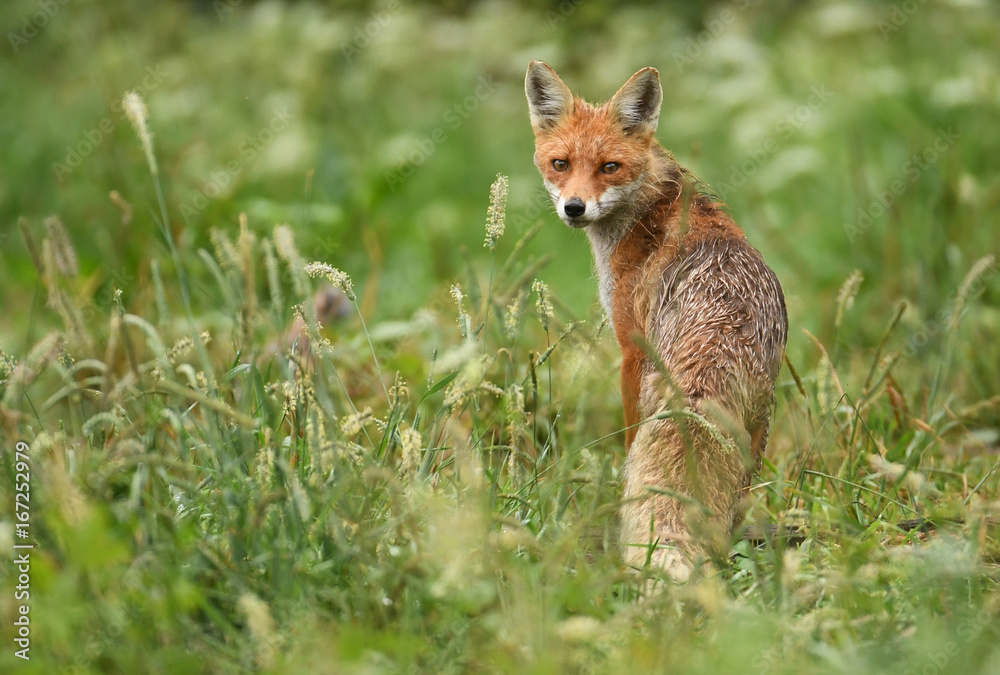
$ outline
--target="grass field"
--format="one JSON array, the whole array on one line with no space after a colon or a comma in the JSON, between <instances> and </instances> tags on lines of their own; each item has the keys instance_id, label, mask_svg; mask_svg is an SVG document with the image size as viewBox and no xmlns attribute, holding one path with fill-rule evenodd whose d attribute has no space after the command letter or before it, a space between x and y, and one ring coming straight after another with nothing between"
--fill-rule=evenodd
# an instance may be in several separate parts
<instances>
[{"instance_id":1,"label":"grass field","mask_svg":"<svg viewBox=\"0 0 1000 675\"><path fill-rule=\"evenodd\" d=\"M542 3L312 3L11 0L4 5L0 98L0 550L0 673L789 672L1000 673L1000 184L1000 63L995 56L1000 12L992 2L949 0L615 4L586 0ZM604 100L643 65L659 68L665 93L657 138L723 199L785 286L791 332L767 458L750 494L749 526L766 537L735 536L731 551L683 585L655 584L656 571L628 569L618 557L616 514L624 456L617 348L599 307L586 238L557 221L535 170L522 77L530 59L543 58L589 100ZM508 177L502 235L486 221L497 174Z\"/></svg>"}]
</instances>

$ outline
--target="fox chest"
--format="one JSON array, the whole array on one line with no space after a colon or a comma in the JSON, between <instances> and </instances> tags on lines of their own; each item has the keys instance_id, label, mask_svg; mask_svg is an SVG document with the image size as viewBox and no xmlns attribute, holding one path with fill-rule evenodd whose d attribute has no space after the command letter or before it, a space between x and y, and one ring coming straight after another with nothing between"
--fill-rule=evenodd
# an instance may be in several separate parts
<instances>
[{"instance_id":1,"label":"fox chest","mask_svg":"<svg viewBox=\"0 0 1000 675\"><path fill-rule=\"evenodd\" d=\"M644 296L658 293L656 288L646 289L646 280L650 278L650 266L660 266L675 255L675 245L666 245L644 227L613 227L587 228L599 285L599 296L603 308L616 334L627 329L626 337L644 324L641 316L647 303L642 300Z\"/></svg>"},{"instance_id":2,"label":"fox chest","mask_svg":"<svg viewBox=\"0 0 1000 675\"><path fill-rule=\"evenodd\" d=\"M611 259L618 241L613 241L599 233L588 232L591 245L599 289L599 297L606 315L613 329L617 322L614 309L616 290L615 276L612 270Z\"/></svg>"}]
</instances>

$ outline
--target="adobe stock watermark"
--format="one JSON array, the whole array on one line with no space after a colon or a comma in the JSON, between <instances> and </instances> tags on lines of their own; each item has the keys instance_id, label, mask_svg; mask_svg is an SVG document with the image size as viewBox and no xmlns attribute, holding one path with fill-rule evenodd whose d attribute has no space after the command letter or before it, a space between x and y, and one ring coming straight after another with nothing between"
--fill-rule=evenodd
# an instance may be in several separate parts
<instances>
[{"instance_id":1,"label":"adobe stock watermark","mask_svg":"<svg viewBox=\"0 0 1000 675\"><path fill-rule=\"evenodd\" d=\"M909 20L926 2L926 0L906 0L903 2L894 4L891 9L887 18L880 19L876 26L880 32L883 40L888 40L891 34L897 31L905 25Z\"/></svg>"},{"instance_id":2,"label":"adobe stock watermark","mask_svg":"<svg viewBox=\"0 0 1000 675\"><path fill-rule=\"evenodd\" d=\"M402 0L388 0L383 8L371 10L367 21L360 25L355 26L351 39L341 44L341 50L347 63L350 63L379 36L392 20L397 15L402 11Z\"/></svg>"},{"instance_id":3,"label":"adobe stock watermark","mask_svg":"<svg viewBox=\"0 0 1000 675\"><path fill-rule=\"evenodd\" d=\"M229 14L230 14L234 11L236 7L242 4L242 0L213 0L212 5L220 21L225 21Z\"/></svg>"},{"instance_id":4,"label":"adobe stock watermark","mask_svg":"<svg viewBox=\"0 0 1000 675\"><path fill-rule=\"evenodd\" d=\"M903 165L899 175L889 183L888 189L878 194L872 202L864 207L858 207L855 220L844 224L843 228L849 241L853 243L857 237L869 230L876 219L886 214L899 197L905 194L924 172L936 164L945 153L954 146L961 135L950 127L946 129L938 129L938 134L932 143L917 154L912 155Z\"/></svg>"},{"instance_id":5,"label":"adobe stock watermark","mask_svg":"<svg viewBox=\"0 0 1000 675\"><path fill-rule=\"evenodd\" d=\"M965 648L988 627L994 624L995 619L989 609L983 608L973 617L966 618L957 626L956 633L957 640L948 640L940 650L927 654L927 662L919 670L913 671L915 675L938 675L944 673L951 673L956 671L955 664L951 664L952 660L963 652Z\"/></svg>"},{"instance_id":6,"label":"adobe stock watermark","mask_svg":"<svg viewBox=\"0 0 1000 675\"><path fill-rule=\"evenodd\" d=\"M547 10L545 15L551 29L555 30L563 23L583 4L584 0L562 0L559 4L556 10Z\"/></svg>"},{"instance_id":7,"label":"adobe stock watermark","mask_svg":"<svg viewBox=\"0 0 1000 675\"><path fill-rule=\"evenodd\" d=\"M804 103L782 117L775 123L773 133L749 152L748 157L739 163L731 165L728 182L720 183L716 186L720 196L724 201L731 194L742 188L755 173L774 155L780 150L783 144L800 128L809 122L815 113L834 96L823 84L810 87L811 94Z\"/></svg>"},{"instance_id":8,"label":"adobe stock watermark","mask_svg":"<svg viewBox=\"0 0 1000 675\"><path fill-rule=\"evenodd\" d=\"M37 0L38 10L28 15L21 17L20 28L16 31L8 31L7 36L15 55L45 28L52 19L59 13L61 9L70 0Z\"/></svg>"},{"instance_id":9,"label":"adobe stock watermark","mask_svg":"<svg viewBox=\"0 0 1000 675\"><path fill-rule=\"evenodd\" d=\"M233 159L218 169L210 172L208 179L200 188L195 190L191 199L181 205L180 212L185 223L189 223L229 186L244 170L254 162L266 146L273 142L279 133L288 127L290 123L296 116L284 108L272 110L272 116L268 124L240 142L237 148L238 158Z\"/></svg>"},{"instance_id":10,"label":"adobe stock watermark","mask_svg":"<svg viewBox=\"0 0 1000 675\"><path fill-rule=\"evenodd\" d=\"M532 225L546 212L555 214L555 208L551 198L547 191L536 192L527 207L523 209L513 210L512 217L508 218L511 230L516 232L521 231Z\"/></svg>"},{"instance_id":11,"label":"adobe stock watermark","mask_svg":"<svg viewBox=\"0 0 1000 675\"><path fill-rule=\"evenodd\" d=\"M703 55L705 51L735 20L738 14L750 7L760 4L761 0L739 0L731 5L724 6L713 16L704 22L704 29L695 36L689 36L685 41L681 49L673 52L672 59L679 72L683 72L685 67L693 64Z\"/></svg>"},{"instance_id":12,"label":"adobe stock watermark","mask_svg":"<svg viewBox=\"0 0 1000 675\"><path fill-rule=\"evenodd\" d=\"M998 266L994 257L989 256L976 264L970 275L974 275L967 287L953 290L940 311L933 317L924 322L918 329L913 332L900 352L900 360L909 360L918 354L919 350L926 346L932 338L947 330L952 321L956 304L961 303L959 317L968 310L970 300L978 296L986 287L998 272Z\"/></svg>"},{"instance_id":13,"label":"adobe stock watermark","mask_svg":"<svg viewBox=\"0 0 1000 675\"><path fill-rule=\"evenodd\" d=\"M132 288L137 280L136 276L127 270L112 270L110 274L110 283L105 285L94 295L93 303L86 303L81 309L82 320L87 324L92 325L96 322L108 319L107 313L114 305L116 290L124 291Z\"/></svg>"},{"instance_id":14,"label":"adobe stock watermark","mask_svg":"<svg viewBox=\"0 0 1000 675\"><path fill-rule=\"evenodd\" d=\"M988 627L993 625L995 619L989 609L983 608L973 616L966 617L956 626L955 639L947 641L939 650L925 654L926 663L917 670L905 670L906 674L919 675L939 675L956 671L948 668L952 660L957 656ZM798 641L793 635L785 633L779 642L753 658L750 663L752 673L769 672L776 667L787 663L789 653L798 647Z\"/></svg>"},{"instance_id":15,"label":"adobe stock watermark","mask_svg":"<svg viewBox=\"0 0 1000 675\"><path fill-rule=\"evenodd\" d=\"M343 255L344 248L344 244L336 235L327 234L324 238L314 240L311 244L310 248L315 258L324 260L331 259L336 259Z\"/></svg>"},{"instance_id":16,"label":"adobe stock watermark","mask_svg":"<svg viewBox=\"0 0 1000 675\"><path fill-rule=\"evenodd\" d=\"M13 487L14 503L15 536L22 541L13 545L14 565L17 576L14 591L14 598L17 603L15 617L13 622L15 634L14 644L21 649L15 650L15 657L30 661L31 634L30 603L31 579L31 551L35 545L26 542L30 539L31 511L31 483L30 448L27 443L20 441L15 444L14 457L15 482Z\"/></svg>"},{"instance_id":17,"label":"adobe stock watermark","mask_svg":"<svg viewBox=\"0 0 1000 675\"><path fill-rule=\"evenodd\" d=\"M120 122L125 118L125 114L121 97L117 97L109 106L112 114L100 120L95 127L81 132L81 139L73 145L66 145L66 154L62 161L54 161L51 166L56 178L61 182L84 162L103 141L112 135ZM155 90L170 74L158 66L148 66L140 85L131 89L145 99L151 91Z\"/></svg>"},{"instance_id":18,"label":"adobe stock watermark","mask_svg":"<svg viewBox=\"0 0 1000 675\"><path fill-rule=\"evenodd\" d=\"M123 607L123 611L115 618L108 621L100 632L93 632L89 634L83 644L83 649L74 656L71 663L61 666L59 672L63 674L70 674L91 672L91 668L94 662L116 645L129 627L142 616L139 609L126 602ZM134 568L130 568L124 574L124 588L133 589L138 587L139 574Z\"/></svg>"},{"instance_id":19,"label":"adobe stock watermark","mask_svg":"<svg viewBox=\"0 0 1000 675\"><path fill-rule=\"evenodd\" d=\"M464 123L498 87L492 75L479 76L478 84L473 94L447 109L442 116L442 124L433 129L430 133L413 141L411 149L400 158L401 167L391 171L385 171L384 176L389 187L393 192L404 182L415 173L416 168L424 164L448 138L450 133L460 128Z\"/></svg>"}]
</instances>

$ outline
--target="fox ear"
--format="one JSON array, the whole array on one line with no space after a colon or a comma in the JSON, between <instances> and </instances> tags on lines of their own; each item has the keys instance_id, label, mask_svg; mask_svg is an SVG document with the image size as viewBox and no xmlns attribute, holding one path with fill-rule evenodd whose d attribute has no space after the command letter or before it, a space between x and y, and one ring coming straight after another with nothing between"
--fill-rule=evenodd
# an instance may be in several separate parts
<instances>
[{"instance_id":1,"label":"fox ear","mask_svg":"<svg viewBox=\"0 0 1000 675\"><path fill-rule=\"evenodd\" d=\"M553 69L542 61L534 60L528 66L525 81L525 90L529 106L530 119L533 129L544 129L556 123L563 117L572 114L574 107L573 96L569 89L562 81Z\"/></svg>"},{"instance_id":2,"label":"fox ear","mask_svg":"<svg viewBox=\"0 0 1000 675\"><path fill-rule=\"evenodd\" d=\"M639 71L628 80L614 96L608 104L626 133L640 135L651 135L656 132L662 99L662 92L658 72L655 68L648 67Z\"/></svg>"}]
</instances>

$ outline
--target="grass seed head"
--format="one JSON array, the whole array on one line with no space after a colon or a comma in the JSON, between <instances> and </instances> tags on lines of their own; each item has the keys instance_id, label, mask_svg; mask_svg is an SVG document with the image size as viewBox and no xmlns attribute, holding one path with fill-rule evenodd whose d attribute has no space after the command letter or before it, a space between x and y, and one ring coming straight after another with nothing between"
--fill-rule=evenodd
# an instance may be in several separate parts
<instances>
[{"instance_id":1,"label":"grass seed head","mask_svg":"<svg viewBox=\"0 0 1000 675\"><path fill-rule=\"evenodd\" d=\"M152 174L158 177L158 168L152 145L152 135L148 127L148 110L142 96L133 91L125 93L122 101L124 110L134 129L141 143Z\"/></svg>"},{"instance_id":2,"label":"grass seed head","mask_svg":"<svg viewBox=\"0 0 1000 675\"><path fill-rule=\"evenodd\" d=\"M403 468L406 473L410 475L415 474L419 467L422 456L422 438L420 433L416 430L412 428L399 429L400 442Z\"/></svg>"},{"instance_id":3,"label":"grass seed head","mask_svg":"<svg viewBox=\"0 0 1000 675\"><path fill-rule=\"evenodd\" d=\"M838 292L837 307L835 318L835 327L839 329L844 315L852 306L864 277L860 269L855 269L848 277L843 284Z\"/></svg>"},{"instance_id":4,"label":"grass seed head","mask_svg":"<svg viewBox=\"0 0 1000 675\"><path fill-rule=\"evenodd\" d=\"M450 291L458 306L459 312L458 322L461 332L463 338L468 339L471 337L471 317L463 308L463 301L464 297L460 285L456 284L452 286Z\"/></svg>"},{"instance_id":5,"label":"grass seed head","mask_svg":"<svg viewBox=\"0 0 1000 675\"><path fill-rule=\"evenodd\" d=\"M50 216L43 221L47 234L47 240L51 242L52 254L56 269L65 277L76 277L79 272L79 265L77 255L65 226L58 216Z\"/></svg>"},{"instance_id":6,"label":"grass seed head","mask_svg":"<svg viewBox=\"0 0 1000 675\"><path fill-rule=\"evenodd\" d=\"M504 331L508 340L512 342L516 340L521 324L521 320L523 316L527 294L522 290L517 295L508 307L504 320Z\"/></svg>"},{"instance_id":7,"label":"grass seed head","mask_svg":"<svg viewBox=\"0 0 1000 675\"><path fill-rule=\"evenodd\" d=\"M323 262L311 262L304 266L305 272L311 277L322 276L326 278L336 287L343 291L351 301L355 301L356 297L353 291L353 284L351 279L346 273Z\"/></svg>"},{"instance_id":8,"label":"grass seed head","mask_svg":"<svg viewBox=\"0 0 1000 675\"><path fill-rule=\"evenodd\" d=\"M341 430L345 437L353 437L360 433L364 427L373 421L373 412L370 407L366 407L363 411L351 414L341 420Z\"/></svg>"},{"instance_id":9,"label":"grass seed head","mask_svg":"<svg viewBox=\"0 0 1000 675\"><path fill-rule=\"evenodd\" d=\"M542 325L544 330L548 331L550 321L554 316L554 311L550 296L550 292L547 284L535 278L532 284L532 290L536 295L536 310L538 318Z\"/></svg>"},{"instance_id":10,"label":"grass seed head","mask_svg":"<svg viewBox=\"0 0 1000 675\"><path fill-rule=\"evenodd\" d=\"M506 203L508 192L508 178L502 174L498 174L497 178L490 188L490 203L487 216L486 235L484 246L494 252L498 240L503 235L505 227Z\"/></svg>"},{"instance_id":11,"label":"grass seed head","mask_svg":"<svg viewBox=\"0 0 1000 675\"><path fill-rule=\"evenodd\" d=\"M241 611L245 616L250 635L256 648L256 659L259 665L266 668L271 666L274 660L278 635L275 630L275 623L269 606L266 602L249 592L245 592L240 598L238 604Z\"/></svg>"}]
</instances>

